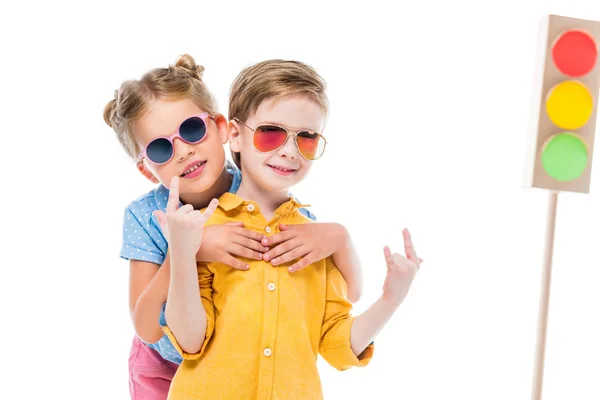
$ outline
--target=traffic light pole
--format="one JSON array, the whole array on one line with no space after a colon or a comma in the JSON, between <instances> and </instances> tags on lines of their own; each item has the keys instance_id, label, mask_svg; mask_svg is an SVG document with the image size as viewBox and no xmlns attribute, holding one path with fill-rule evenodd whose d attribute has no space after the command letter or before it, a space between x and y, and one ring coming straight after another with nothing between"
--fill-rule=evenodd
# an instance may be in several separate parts
<instances>
[{"instance_id":1,"label":"traffic light pole","mask_svg":"<svg viewBox=\"0 0 600 400\"><path fill-rule=\"evenodd\" d=\"M546 233L542 275L540 291L538 316L537 339L534 373L532 391L532 400L542 400L542 395L545 353L547 330L552 268L552 263L554 242L556 218L558 195L558 191L549 191Z\"/></svg>"}]
</instances>

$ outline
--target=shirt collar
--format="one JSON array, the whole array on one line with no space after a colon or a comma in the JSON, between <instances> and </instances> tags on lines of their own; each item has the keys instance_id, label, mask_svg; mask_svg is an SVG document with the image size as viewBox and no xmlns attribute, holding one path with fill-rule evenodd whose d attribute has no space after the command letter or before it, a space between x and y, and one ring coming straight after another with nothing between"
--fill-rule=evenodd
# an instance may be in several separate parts
<instances>
[{"instance_id":1,"label":"shirt collar","mask_svg":"<svg viewBox=\"0 0 600 400\"><path fill-rule=\"evenodd\" d=\"M251 202L245 200L236 194L232 193L224 193L219 199L219 208L223 209L226 213L245 204L250 204ZM289 200L280 206L278 208L275 212L277 214L281 214L288 213L293 210L310 207L310 204L303 204L298 202L293 196L289 196Z\"/></svg>"}]
</instances>

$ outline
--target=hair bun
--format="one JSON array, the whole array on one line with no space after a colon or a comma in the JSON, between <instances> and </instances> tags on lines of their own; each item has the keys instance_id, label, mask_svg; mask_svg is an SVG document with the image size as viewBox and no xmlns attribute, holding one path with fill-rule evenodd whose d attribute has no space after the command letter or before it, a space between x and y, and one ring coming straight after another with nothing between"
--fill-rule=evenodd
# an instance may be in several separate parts
<instances>
[{"instance_id":1,"label":"hair bun","mask_svg":"<svg viewBox=\"0 0 600 400\"><path fill-rule=\"evenodd\" d=\"M114 99L110 100L105 106L103 114L104 121L109 127L114 128L116 127L115 119L119 94L118 90L115 90Z\"/></svg>"},{"instance_id":2,"label":"hair bun","mask_svg":"<svg viewBox=\"0 0 600 400\"><path fill-rule=\"evenodd\" d=\"M193 57L188 54L183 54L177 61L175 65L176 68L185 70L190 76L201 81L204 70L204 67L200 65L197 65Z\"/></svg>"}]
</instances>

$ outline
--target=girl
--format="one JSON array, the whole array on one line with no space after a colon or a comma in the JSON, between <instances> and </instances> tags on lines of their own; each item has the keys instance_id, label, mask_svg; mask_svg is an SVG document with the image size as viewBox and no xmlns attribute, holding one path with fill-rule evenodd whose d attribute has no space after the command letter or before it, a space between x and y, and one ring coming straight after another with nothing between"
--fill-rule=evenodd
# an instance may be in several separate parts
<instances>
[{"instance_id":1,"label":"girl","mask_svg":"<svg viewBox=\"0 0 600 400\"><path fill-rule=\"evenodd\" d=\"M227 121L217 111L214 99L202 81L203 67L197 65L191 56L185 54L174 65L149 71L139 80L124 82L104 109L104 120L115 132L119 141L125 150L135 161L139 172L158 186L129 204L125 210L121 257L130 261L130 311L136 333L130 356L130 391L133 399L165 399L174 373L182 359L160 328L165 324L165 304L169 285L170 261L167 244L153 212L165 210L169 191L166 187L174 176L181 180L178 201L188 208L200 209L206 206L211 198L220 196L227 191L235 193L240 186L241 172L225 159L224 145L227 141ZM305 256L293 267L300 269L318 259L333 254L353 291L354 301L359 298L361 283L360 271L349 236L343 227L337 224L314 224L316 229L308 230L292 226L267 246L260 243L264 235L245 228L239 223L212 225L207 231L202 248L195 256L198 260L222 263L242 272L247 270L248 260L261 260L266 251L275 252L283 262ZM313 215L303 208L302 214L314 220ZM301 247L301 254L294 251ZM233 256L245 257L239 260Z\"/></svg>"},{"instance_id":2,"label":"girl","mask_svg":"<svg viewBox=\"0 0 600 400\"><path fill-rule=\"evenodd\" d=\"M267 245L283 224L312 224L300 211L304 206L288 195L290 189L307 175L313 162L323 154L326 142L321 133L325 124L328 107L324 81L311 67L297 62L270 60L243 70L233 85L230 96L229 143L244 178L236 194L226 193L212 202L204 215L189 206L177 207L181 178L173 177L166 215L158 212L171 247L171 279L166 310L166 333L184 359L172 382L169 399L319 399L323 397L316 362L318 352L338 370L367 365L373 354L373 340L404 299L420 264L408 231L404 232L406 258L384 249L388 271L381 298L359 317L351 316L352 305L347 299L347 286L332 257L326 257L295 273L279 268L270 268L264 259L249 261L250 269L243 272L215 262L196 265L195 253L204 246L200 233L213 225L241 221L249 230L267 235Z\"/></svg>"}]
</instances>

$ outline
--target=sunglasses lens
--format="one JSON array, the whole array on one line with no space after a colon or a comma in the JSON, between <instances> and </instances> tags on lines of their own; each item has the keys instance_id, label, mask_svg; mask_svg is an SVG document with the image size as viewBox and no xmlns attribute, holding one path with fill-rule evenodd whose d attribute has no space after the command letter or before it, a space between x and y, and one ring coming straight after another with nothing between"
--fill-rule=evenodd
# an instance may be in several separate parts
<instances>
[{"instance_id":1,"label":"sunglasses lens","mask_svg":"<svg viewBox=\"0 0 600 400\"><path fill-rule=\"evenodd\" d=\"M180 129L180 135L182 139L190 143L196 143L200 141L205 137L206 133L206 125L202 119L198 117L192 117L187 119L181 124Z\"/></svg>"},{"instance_id":2,"label":"sunglasses lens","mask_svg":"<svg viewBox=\"0 0 600 400\"><path fill-rule=\"evenodd\" d=\"M274 150L280 147L284 143L287 138L288 134L283 128L277 126L267 125L260 126L255 130L254 139L254 144L257 150L264 152L269 152Z\"/></svg>"},{"instance_id":3,"label":"sunglasses lens","mask_svg":"<svg viewBox=\"0 0 600 400\"><path fill-rule=\"evenodd\" d=\"M297 139L298 148L302 155L308 159L313 160L319 158L323 154L325 146L325 141L320 134L312 134L308 132L299 132L296 141Z\"/></svg>"},{"instance_id":4,"label":"sunglasses lens","mask_svg":"<svg viewBox=\"0 0 600 400\"><path fill-rule=\"evenodd\" d=\"M171 143L169 140L162 138L155 140L148 144L146 151L147 157L153 162L157 164L161 164L167 162L171 157L173 152L173 148Z\"/></svg>"}]
</instances>

